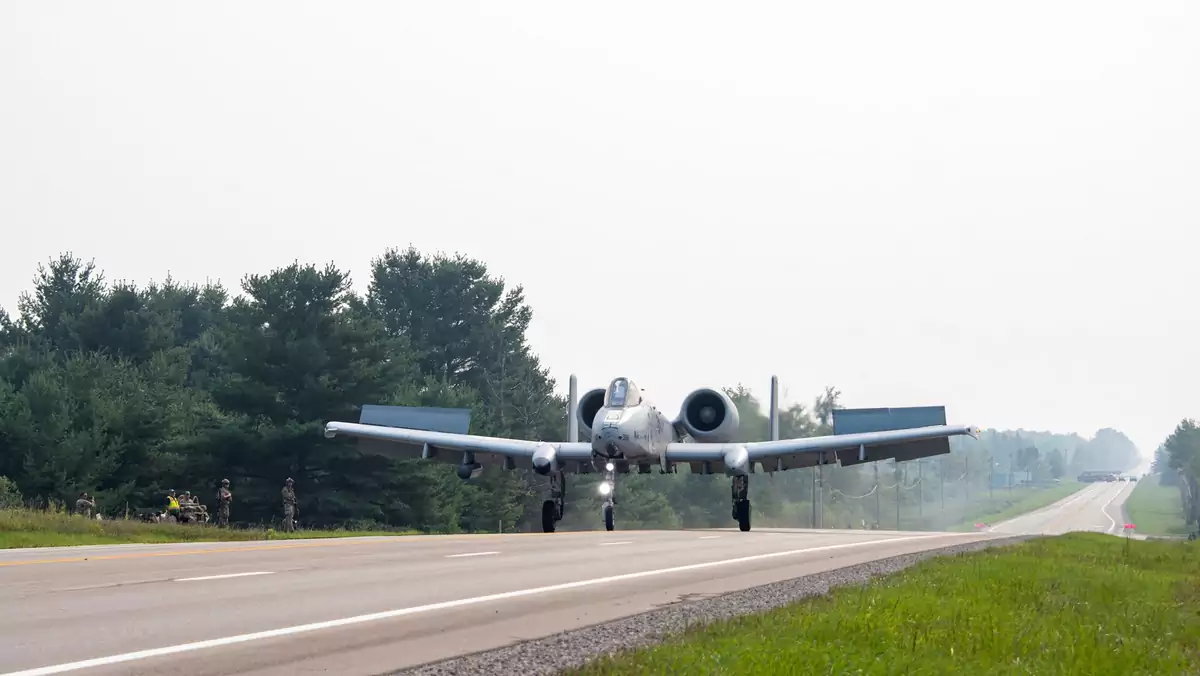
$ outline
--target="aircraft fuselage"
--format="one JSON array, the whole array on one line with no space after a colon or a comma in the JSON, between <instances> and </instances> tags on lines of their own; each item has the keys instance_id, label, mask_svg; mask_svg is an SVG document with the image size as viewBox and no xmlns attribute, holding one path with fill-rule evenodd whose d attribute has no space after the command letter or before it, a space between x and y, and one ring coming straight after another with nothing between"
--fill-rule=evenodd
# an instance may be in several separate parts
<instances>
[{"instance_id":1,"label":"aircraft fuselage","mask_svg":"<svg viewBox=\"0 0 1200 676\"><path fill-rule=\"evenodd\" d=\"M678 441L674 427L670 420L651 404L643 403L627 407L603 407L597 413L593 421L591 442L593 451L597 456L607 459L621 459L631 462L657 459L665 456L667 444Z\"/></svg>"}]
</instances>

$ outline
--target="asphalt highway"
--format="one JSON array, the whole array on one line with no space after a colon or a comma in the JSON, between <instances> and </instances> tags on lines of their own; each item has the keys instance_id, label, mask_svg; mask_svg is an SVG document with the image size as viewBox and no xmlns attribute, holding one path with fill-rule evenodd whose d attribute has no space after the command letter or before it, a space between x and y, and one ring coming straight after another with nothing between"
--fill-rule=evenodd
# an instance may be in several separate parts
<instances>
[{"instance_id":1,"label":"asphalt highway","mask_svg":"<svg viewBox=\"0 0 1200 676\"><path fill-rule=\"evenodd\" d=\"M1124 507L1125 502L1137 483L1118 481L1093 483L1072 495L1047 507L988 527L985 532L1009 534L1036 534L1055 535L1075 531L1090 531L1124 536L1124 526L1127 522Z\"/></svg>"},{"instance_id":2,"label":"asphalt highway","mask_svg":"<svg viewBox=\"0 0 1200 676\"><path fill-rule=\"evenodd\" d=\"M630 616L665 605L928 549L1024 534L1057 534L1077 529L1122 534L1124 501L1136 483L1096 483L1047 508L971 533L912 533L855 530L651 531L333 539L265 542L51 548L0 551L0 675L40 676L61 673L213 676L303 674L371 675Z\"/></svg>"},{"instance_id":3,"label":"asphalt highway","mask_svg":"<svg viewBox=\"0 0 1200 676\"><path fill-rule=\"evenodd\" d=\"M904 533L881 531L799 531L762 529L746 533L734 531L647 531L339 539L299 541L5 550L0 557L0 674L30 676L59 673L184 675L375 674L632 615L664 605L897 555L1003 536L989 533Z\"/></svg>"}]
</instances>

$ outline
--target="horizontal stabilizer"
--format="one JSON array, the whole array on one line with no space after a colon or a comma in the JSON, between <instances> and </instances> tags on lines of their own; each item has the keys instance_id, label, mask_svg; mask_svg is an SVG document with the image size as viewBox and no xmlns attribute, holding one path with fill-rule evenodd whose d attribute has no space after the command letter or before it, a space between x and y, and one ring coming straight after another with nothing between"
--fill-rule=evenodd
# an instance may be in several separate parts
<instances>
[{"instance_id":1,"label":"horizontal stabilizer","mask_svg":"<svg viewBox=\"0 0 1200 676\"><path fill-rule=\"evenodd\" d=\"M834 435L841 435L888 431L946 425L945 406L917 407L866 408L860 409L834 409L833 414ZM852 465L886 459L893 459L898 462L950 453L950 443L947 437L875 446L865 449L865 454L840 452L839 459L842 465Z\"/></svg>"},{"instance_id":2,"label":"horizontal stabilizer","mask_svg":"<svg viewBox=\"0 0 1200 676\"><path fill-rule=\"evenodd\" d=\"M364 424L458 434L467 434L470 426L471 409L371 405L363 405L358 423ZM421 456L422 445L418 444L411 445L360 437L358 447L360 452L386 456L401 459Z\"/></svg>"}]
</instances>

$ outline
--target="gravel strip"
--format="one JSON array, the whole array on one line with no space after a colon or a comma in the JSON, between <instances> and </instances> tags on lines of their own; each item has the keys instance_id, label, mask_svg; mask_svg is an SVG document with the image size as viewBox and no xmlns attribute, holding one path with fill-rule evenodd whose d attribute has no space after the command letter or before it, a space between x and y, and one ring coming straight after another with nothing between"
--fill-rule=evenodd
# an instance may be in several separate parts
<instances>
[{"instance_id":1,"label":"gravel strip","mask_svg":"<svg viewBox=\"0 0 1200 676\"><path fill-rule=\"evenodd\" d=\"M459 674L491 676L548 676L569 668L578 667L599 656L649 645L696 626L737 616L766 611L810 597L824 594L834 587L864 584L876 578L894 573L928 558L978 551L990 547L1014 544L1037 536L1025 535L956 545L888 558L734 592L711 598L679 604L606 623L573 630L538 639L394 672L390 676L453 676Z\"/></svg>"}]
</instances>

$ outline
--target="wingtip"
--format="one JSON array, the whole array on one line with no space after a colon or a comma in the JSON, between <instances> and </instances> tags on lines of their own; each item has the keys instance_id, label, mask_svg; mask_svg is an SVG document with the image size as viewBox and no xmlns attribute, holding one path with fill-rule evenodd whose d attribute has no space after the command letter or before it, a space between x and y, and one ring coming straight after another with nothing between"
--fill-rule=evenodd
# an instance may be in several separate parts
<instances>
[{"instance_id":1,"label":"wingtip","mask_svg":"<svg viewBox=\"0 0 1200 676\"><path fill-rule=\"evenodd\" d=\"M336 437L337 433L337 428L336 423L330 422L325 425L324 432L324 436L328 439L332 439Z\"/></svg>"}]
</instances>

